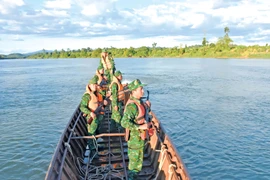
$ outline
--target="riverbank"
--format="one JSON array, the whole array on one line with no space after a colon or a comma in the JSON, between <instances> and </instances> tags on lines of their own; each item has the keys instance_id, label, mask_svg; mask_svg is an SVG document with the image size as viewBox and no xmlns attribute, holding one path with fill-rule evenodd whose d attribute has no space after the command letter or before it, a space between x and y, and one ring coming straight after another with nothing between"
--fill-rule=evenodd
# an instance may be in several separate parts
<instances>
[{"instance_id":1,"label":"riverbank","mask_svg":"<svg viewBox=\"0 0 270 180\"><path fill-rule=\"evenodd\" d=\"M114 58L124 58L131 57L138 58L142 57L155 58L166 58L170 57L175 58L243 58L241 59L250 58L270 58L270 48L268 45L264 46L257 46L259 45L251 46L244 46L230 45L229 47L212 44L204 46L199 45L193 46L188 46L182 47L183 46L169 48L167 47L147 47L145 46L137 48L129 47L131 48L108 48L108 51L112 54ZM88 48L83 48L78 50L66 51L62 49L61 51L57 51L40 53L29 56L26 58L79 58L99 58L102 50L101 48L94 49Z\"/></svg>"},{"instance_id":2,"label":"riverbank","mask_svg":"<svg viewBox=\"0 0 270 180\"><path fill-rule=\"evenodd\" d=\"M106 49L111 53L114 58L224 58L255 59L270 59L270 48L267 44L264 46L260 46L256 45L252 46L232 45L228 46L221 46L213 44L204 46L200 45L192 46L186 47L188 46L182 47L183 46L169 48L167 47L147 47L145 46L137 48L129 47L131 48L113 48L113 47ZM21 59L25 58L30 59L41 59L68 58L99 58L102 48L92 49L88 47L76 50L66 50L62 49L61 51L56 50L52 51L43 51L33 54L19 54L19 53L7 55L0 55L0 59Z\"/></svg>"}]
</instances>

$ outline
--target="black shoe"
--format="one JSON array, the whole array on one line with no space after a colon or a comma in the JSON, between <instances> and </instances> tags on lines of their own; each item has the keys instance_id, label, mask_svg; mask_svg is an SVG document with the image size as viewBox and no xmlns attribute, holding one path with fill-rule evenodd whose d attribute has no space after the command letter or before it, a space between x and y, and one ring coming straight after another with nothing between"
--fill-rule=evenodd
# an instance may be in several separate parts
<instances>
[{"instance_id":1,"label":"black shoe","mask_svg":"<svg viewBox=\"0 0 270 180\"><path fill-rule=\"evenodd\" d=\"M97 149L92 149L90 153L90 157L94 159L99 159L99 156L97 151L95 150Z\"/></svg>"},{"instance_id":2,"label":"black shoe","mask_svg":"<svg viewBox=\"0 0 270 180\"><path fill-rule=\"evenodd\" d=\"M106 150L105 149L105 147L103 146L98 146L98 152Z\"/></svg>"}]
</instances>

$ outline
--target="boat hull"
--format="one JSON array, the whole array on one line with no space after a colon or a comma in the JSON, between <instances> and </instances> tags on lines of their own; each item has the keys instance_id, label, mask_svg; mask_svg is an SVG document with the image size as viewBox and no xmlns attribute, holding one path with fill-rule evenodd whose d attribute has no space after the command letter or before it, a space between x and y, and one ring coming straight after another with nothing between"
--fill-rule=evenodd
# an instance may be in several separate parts
<instances>
[{"instance_id":1,"label":"boat hull","mask_svg":"<svg viewBox=\"0 0 270 180\"><path fill-rule=\"evenodd\" d=\"M116 128L112 128L111 117L111 113L109 110L105 112L103 121L101 123L98 136L88 136L86 125L86 120L78 106L64 131L60 139L48 169L45 179L47 180L56 179L71 180L80 179L127 179L127 169L129 160L127 153L127 143L125 140L125 134L123 129ZM190 178L186 168L171 140L154 113L152 111L152 124L154 128L154 133L146 143L142 171L138 174L138 179L155 179L162 180L173 179L189 180ZM87 145L88 139L94 139L97 144L96 151L91 151ZM102 137L103 142L99 142Z\"/></svg>"}]
</instances>

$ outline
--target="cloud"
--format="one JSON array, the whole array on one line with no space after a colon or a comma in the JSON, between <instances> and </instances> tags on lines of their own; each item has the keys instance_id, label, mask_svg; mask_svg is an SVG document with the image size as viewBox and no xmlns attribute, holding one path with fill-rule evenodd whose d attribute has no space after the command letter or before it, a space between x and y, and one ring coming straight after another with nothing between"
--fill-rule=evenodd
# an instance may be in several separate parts
<instances>
[{"instance_id":1,"label":"cloud","mask_svg":"<svg viewBox=\"0 0 270 180\"><path fill-rule=\"evenodd\" d=\"M198 1L194 0L172 1L157 1L151 4L152 1L143 1L145 6L130 6L126 1L104 0L47 0L34 7L28 2L21 0L0 0L0 33L3 35L9 35L34 36L38 38L75 38L79 40L105 38L105 40L111 43L123 38L128 42L137 42L139 38L142 42L158 40L163 43L166 39L172 41L173 45L182 43L187 44L193 43L200 44L205 34L209 42L216 42L219 37L224 36L224 26L230 27L230 35L235 43L248 43L252 42L257 43L269 41L270 17L270 1L260 0L212 0ZM121 1L121 5L125 2L126 8L118 6Z\"/></svg>"},{"instance_id":2,"label":"cloud","mask_svg":"<svg viewBox=\"0 0 270 180\"><path fill-rule=\"evenodd\" d=\"M96 16L105 14L111 12L111 9L112 11L114 7L113 7L115 0L90 0L92 1L84 0L77 0L76 3L81 9L81 14L87 16Z\"/></svg>"},{"instance_id":3,"label":"cloud","mask_svg":"<svg viewBox=\"0 0 270 180\"><path fill-rule=\"evenodd\" d=\"M0 32L4 34L6 33L9 34L14 34L16 32L20 32L21 30L21 25L23 25L19 22L14 20L4 20L0 21L0 23L1 27Z\"/></svg>"},{"instance_id":4,"label":"cloud","mask_svg":"<svg viewBox=\"0 0 270 180\"><path fill-rule=\"evenodd\" d=\"M21 36L17 35L16 35L17 36L13 37L12 41L24 41L23 37L22 39Z\"/></svg>"},{"instance_id":5,"label":"cloud","mask_svg":"<svg viewBox=\"0 0 270 180\"><path fill-rule=\"evenodd\" d=\"M270 23L268 19L270 18L270 14L268 13L270 9L270 2L268 1L256 0L258 1L244 1L238 2L233 6L227 7L229 8L224 8L216 10L212 10L212 15L220 18L222 23L231 24L237 27L246 27L250 25L269 24Z\"/></svg>"},{"instance_id":6,"label":"cloud","mask_svg":"<svg viewBox=\"0 0 270 180\"><path fill-rule=\"evenodd\" d=\"M267 37L265 36L263 37L254 37L246 39L249 41L259 41L267 39Z\"/></svg>"},{"instance_id":7,"label":"cloud","mask_svg":"<svg viewBox=\"0 0 270 180\"><path fill-rule=\"evenodd\" d=\"M60 9L70 9L71 7L71 0L56 0L52 1L45 1L44 6L45 8Z\"/></svg>"},{"instance_id":8,"label":"cloud","mask_svg":"<svg viewBox=\"0 0 270 180\"><path fill-rule=\"evenodd\" d=\"M241 0L218 0L214 1L212 8L215 9L227 8L231 6L235 5L239 2L241 2Z\"/></svg>"},{"instance_id":9,"label":"cloud","mask_svg":"<svg viewBox=\"0 0 270 180\"><path fill-rule=\"evenodd\" d=\"M67 11L63 10L59 10L53 9L52 10L42 9L40 12L43 14L41 15L56 17L64 17L68 16L68 15Z\"/></svg>"},{"instance_id":10,"label":"cloud","mask_svg":"<svg viewBox=\"0 0 270 180\"><path fill-rule=\"evenodd\" d=\"M90 16L96 16L102 13L103 12L100 12L98 7L96 7L98 6L94 4L90 4L85 6L84 6L81 12L83 15Z\"/></svg>"},{"instance_id":11,"label":"cloud","mask_svg":"<svg viewBox=\"0 0 270 180\"><path fill-rule=\"evenodd\" d=\"M10 10L14 9L19 6L23 6L25 4L23 0L0 0L0 14L7 14L11 11Z\"/></svg>"},{"instance_id":12,"label":"cloud","mask_svg":"<svg viewBox=\"0 0 270 180\"><path fill-rule=\"evenodd\" d=\"M268 28L267 30L259 29L258 33L256 34L261 35L270 35L270 30Z\"/></svg>"},{"instance_id":13,"label":"cloud","mask_svg":"<svg viewBox=\"0 0 270 180\"><path fill-rule=\"evenodd\" d=\"M13 41L23 41L25 40L20 38L17 38L13 39Z\"/></svg>"}]
</instances>

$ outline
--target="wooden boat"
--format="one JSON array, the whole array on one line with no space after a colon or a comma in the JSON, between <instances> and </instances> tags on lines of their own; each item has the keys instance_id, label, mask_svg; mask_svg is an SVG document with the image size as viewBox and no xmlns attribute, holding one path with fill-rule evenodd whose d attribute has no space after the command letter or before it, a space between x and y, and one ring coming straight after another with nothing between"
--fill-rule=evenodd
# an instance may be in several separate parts
<instances>
[{"instance_id":1,"label":"wooden boat","mask_svg":"<svg viewBox=\"0 0 270 180\"><path fill-rule=\"evenodd\" d=\"M128 161L129 161L127 153L127 143L125 140L123 131L111 129L111 113L108 109L105 113L104 118L102 122L99 135L93 136L88 136L86 125L86 121L82 114L78 106L66 127L60 139L47 171L45 179L48 180L77 180L82 179L86 180L91 179L128 179L127 173ZM159 121L153 112L151 112L153 126L155 130L154 134L146 144L145 146L143 166L142 170L139 174L138 179L159 180L189 180L190 178L186 168L172 142ZM102 139L104 140L102 142L96 141L96 151L90 151L87 145L88 139ZM129 96L126 92L125 104Z\"/></svg>"}]
</instances>

